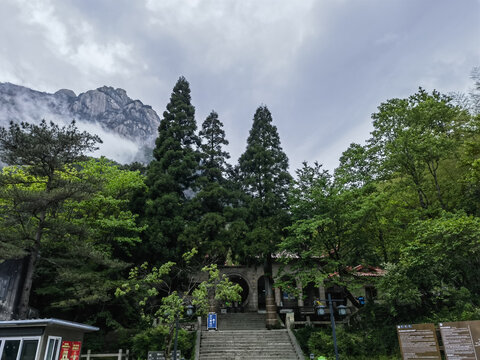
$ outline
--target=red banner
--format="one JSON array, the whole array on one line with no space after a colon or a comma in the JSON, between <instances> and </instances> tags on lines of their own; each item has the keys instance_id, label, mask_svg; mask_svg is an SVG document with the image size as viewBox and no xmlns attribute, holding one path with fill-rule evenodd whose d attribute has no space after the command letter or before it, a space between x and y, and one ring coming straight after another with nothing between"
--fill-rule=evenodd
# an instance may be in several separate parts
<instances>
[{"instance_id":1,"label":"red banner","mask_svg":"<svg viewBox=\"0 0 480 360\"><path fill-rule=\"evenodd\" d=\"M81 345L81 341L62 341L60 352L59 360L80 360Z\"/></svg>"},{"instance_id":2,"label":"red banner","mask_svg":"<svg viewBox=\"0 0 480 360\"><path fill-rule=\"evenodd\" d=\"M69 356L69 360L80 360L81 344L82 343L78 341L74 341L73 343L72 341L72 345Z\"/></svg>"},{"instance_id":3,"label":"red banner","mask_svg":"<svg viewBox=\"0 0 480 360\"><path fill-rule=\"evenodd\" d=\"M62 341L60 352L59 360L69 360L69 354L72 346L72 342L70 341Z\"/></svg>"}]
</instances>

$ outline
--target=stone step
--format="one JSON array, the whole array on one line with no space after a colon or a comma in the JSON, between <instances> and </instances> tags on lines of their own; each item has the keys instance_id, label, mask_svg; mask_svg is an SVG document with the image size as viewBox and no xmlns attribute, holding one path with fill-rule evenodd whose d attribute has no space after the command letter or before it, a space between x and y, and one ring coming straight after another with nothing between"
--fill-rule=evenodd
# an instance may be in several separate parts
<instances>
[{"instance_id":1,"label":"stone step","mask_svg":"<svg viewBox=\"0 0 480 360\"><path fill-rule=\"evenodd\" d=\"M229 353L221 353L216 354L212 353L205 354L201 353L199 359L202 360L209 360L213 358L224 358L235 357L239 359L245 360L249 360L253 358L272 359L280 360L293 359L298 360L297 355L293 352L274 353L262 354L254 352L246 353L248 352L231 352Z\"/></svg>"},{"instance_id":2,"label":"stone step","mask_svg":"<svg viewBox=\"0 0 480 360\"><path fill-rule=\"evenodd\" d=\"M298 360L296 353L286 330L221 330L217 331L202 331L200 341L200 360L240 360L244 359L253 360Z\"/></svg>"},{"instance_id":3,"label":"stone step","mask_svg":"<svg viewBox=\"0 0 480 360\"><path fill-rule=\"evenodd\" d=\"M217 326L219 330L258 330L265 329L266 318L266 314L259 314L255 312L247 312L245 313L237 313L217 314ZM206 321L202 329L206 331Z\"/></svg>"},{"instance_id":4,"label":"stone step","mask_svg":"<svg viewBox=\"0 0 480 360\"><path fill-rule=\"evenodd\" d=\"M249 352L244 351L240 352L218 353L208 353L206 354L200 353L200 360L210 359L215 358L221 358L238 357L239 359L248 360L254 358L273 359L277 359L283 360L287 358L292 359L297 359L296 353L292 352L288 352L266 353L259 353L255 351Z\"/></svg>"},{"instance_id":5,"label":"stone step","mask_svg":"<svg viewBox=\"0 0 480 360\"><path fill-rule=\"evenodd\" d=\"M204 343L202 345L204 349L213 349L216 351L223 351L233 349L254 349L258 350L267 349L271 350L280 349L291 349L293 345L286 343L279 344L263 345L256 344L254 345L246 343L242 344L236 343L230 343L225 345L221 345L216 343Z\"/></svg>"}]
</instances>

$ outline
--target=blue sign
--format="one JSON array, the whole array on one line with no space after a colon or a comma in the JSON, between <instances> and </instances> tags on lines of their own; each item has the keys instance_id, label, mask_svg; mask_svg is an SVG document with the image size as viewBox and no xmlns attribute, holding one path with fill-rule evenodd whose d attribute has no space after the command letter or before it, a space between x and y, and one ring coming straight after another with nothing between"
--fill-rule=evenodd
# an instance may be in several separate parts
<instances>
[{"instance_id":1,"label":"blue sign","mask_svg":"<svg viewBox=\"0 0 480 360\"><path fill-rule=\"evenodd\" d=\"M360 305L365 305L365 298L363 296L359 296L358 298L357 296L357 299Z\"/></svg>"},{"instance_id":2,"label":"blue sign","mask_svg":"<svg viewBox=\"0 0 480 360\"><path fill-rule=\"evenodd\" d=\"M217 314L215 313L209 313L207 317L207 330L211 330L212 329L217 330Z\"/></svg>"}]
</instances>

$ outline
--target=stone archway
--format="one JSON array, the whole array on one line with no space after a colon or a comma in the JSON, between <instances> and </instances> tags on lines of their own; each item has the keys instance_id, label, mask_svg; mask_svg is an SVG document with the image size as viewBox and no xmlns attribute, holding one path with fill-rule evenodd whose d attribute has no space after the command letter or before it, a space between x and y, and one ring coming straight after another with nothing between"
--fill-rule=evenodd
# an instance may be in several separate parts
<instances>
[{"instance_id":1,"label":"stone archway","mask_svg":"<svg viewBox=\"0 0 480 360\"><path fill-rule=\"evenodd\" d=\"M249 294L250 292L250 288L248 283L245 279L245 278L240 275L236 274L231 274L233 275L228 275L229 280L235 284L237 284L241 286L242 290L241 294L240 294L242 298L240 304L241 306L245 306L248 301Z\"/></svg>"},{"instance_id":2,"label":"stone archway","mask_svg":"<svg viewBox=\"0 0 480 360\"><path fill-rule=\"evenodd\" d=\"M251 311L256 310L256 284L254 280L251 275L251 268L240 266L234 267L226 267L220 268L221 274L226 276L233 282L240 285L242 288L241 294L242 298L241 303L237 304L247 311Z\"/></svg>"}]
</instances>

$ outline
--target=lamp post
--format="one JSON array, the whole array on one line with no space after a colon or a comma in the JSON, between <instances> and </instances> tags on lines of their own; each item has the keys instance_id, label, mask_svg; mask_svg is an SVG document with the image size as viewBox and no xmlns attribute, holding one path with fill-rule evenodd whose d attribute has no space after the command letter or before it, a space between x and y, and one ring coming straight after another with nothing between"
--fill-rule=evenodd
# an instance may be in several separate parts
<instances>
[{"instance_id":1,"label":"lamp post","mask_svg":"<svg viewBox=\"0 0 480 360\"><path fill-rule=\"evenodd\" d=\"M330 313L330 317L332 328L332 333L336 360L339 360L339 356L338 351L336 335L335 322L333 308L333 302L343 302L343 300L337 299L332 299L330 293L328 293L328 300L323 299L319 299L319 301L324 301L328 302L329 306ZM316 307L317 315L322 316L320 315L325 315L325 311L326 307L323 305L319 305ZM347 312L347 307L344 305L339 305L338 308L339 315L345 316Z\"/></svg>"},{"instance_id":2,"label":"lamp post","mask_svg":"<svg viewBox=\"0 0 480 360\"><path fill-rule=\"evenodd\" d=\"M179 316L177 313L176 320L176 327L174 343L173 358L173 360L177 360L177 355L178 341L179 321ZM192 316L194 311L194 307L190 304L185 307L187 308L186 313L188 317Z\"/></svg>"}]
</instances>

